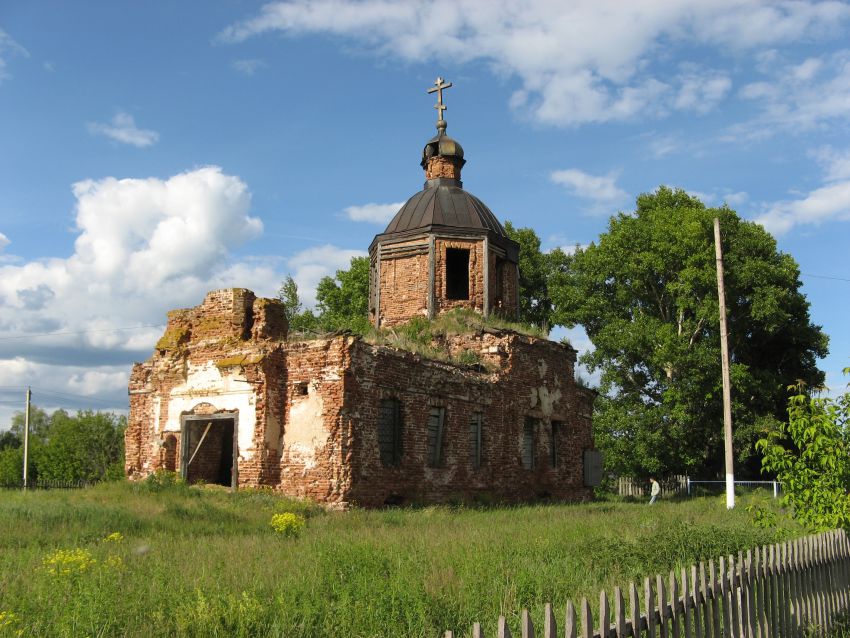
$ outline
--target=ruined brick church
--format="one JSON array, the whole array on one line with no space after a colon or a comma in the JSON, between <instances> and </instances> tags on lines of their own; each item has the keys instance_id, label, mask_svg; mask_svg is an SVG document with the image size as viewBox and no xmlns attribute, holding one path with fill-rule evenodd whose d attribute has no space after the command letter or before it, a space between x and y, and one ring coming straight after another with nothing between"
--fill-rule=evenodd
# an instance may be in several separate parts
<instances>
[{"instance_id":1,"label":"ruined brick church","mask_svg":"<svg viewBox=\"0 0 850 638\"><path fill-rule=\"evenodd\" d=\"M202 481L230 486L270 486L290 496L307 498L336 507L455 501L583 500L590 497L601 470L590 427L594 392L575 384L576 351L570 346L508 330L484 328L464 334L434 335L449 355L474 354L477 364L463 365L437 360L344 333L300 340L289 336L283 304L240 288L211 291L197 308L169 311L167 327L150 360L134 365L129 384L130 410L126 439L126 473L133 480L163 469L177 472L191 483ZM437 80L437 134L425 144L421 162L426 181L423 189L412 196L370 246L370 319L377 328L391 328L418 316L432 318L456 308L514 319L519 311L519 248L487 206L462 187L461 170L465 162L462 146L446 134L442 91L452 85Z\"/></svg>"}]
</instances>

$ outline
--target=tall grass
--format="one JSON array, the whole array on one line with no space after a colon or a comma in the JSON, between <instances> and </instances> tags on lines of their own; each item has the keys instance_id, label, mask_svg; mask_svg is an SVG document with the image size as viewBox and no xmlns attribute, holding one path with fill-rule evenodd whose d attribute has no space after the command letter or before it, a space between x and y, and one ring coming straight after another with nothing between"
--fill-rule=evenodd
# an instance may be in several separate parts
<instances>
[{"instance_id":1,"label":"tall grass","mask_svg":"<svg viewBox=\"0 0 850 638\"><path fill-rule=\"evenodd\" d=\"M470 509L441 507L331 513L266 492L237 492L172 486L150 487L118 483L78 491L0 492L0 613L12 613L15 621L1 632L21 631L26 636L437 636L447 627L466 631L477 619L492 636L499 613L514 617L524 605L539 615L546 600L562 606L568 598L597 597L599 589L798 533L789 527L767 530L753 526L742 506L729 513L721 500L713 498L652 506L611 503ZM81 550L94 561L80 571L57 577L44 564L60 550ZM269 523L273 514L294 511L307 519L306 529L297 537L280 536ZM103 540L118 531L124 540Z\"/></svg>"}]
</instances>

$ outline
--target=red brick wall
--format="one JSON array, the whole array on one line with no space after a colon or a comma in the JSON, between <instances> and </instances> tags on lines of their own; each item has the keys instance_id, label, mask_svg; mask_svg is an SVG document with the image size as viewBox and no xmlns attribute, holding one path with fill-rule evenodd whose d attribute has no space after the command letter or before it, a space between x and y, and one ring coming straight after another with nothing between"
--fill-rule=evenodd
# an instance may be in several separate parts
<instances>
[{"instance_id":1,"label":"red brick wall","mask_svg":"<svg viewBox=\"0 0 850 638\"><path fill-rule=\"evenodd\" d=\"M506 333L500 336L483 335L455 344L460 349L485 348L493 360L504 362L501 372L493 374L475 372L435 362L423 361L413 355L357 342L352 353L352 387L345 400L354 418L351 501L368 506L380 506L387 502L466 500L470 499L520 501L548 498L571 500L589 499L592 491L583 486L582 452L594 446L589 421L581 415L592 396L571 381L575 352L554 343ZM377 441L377 411L380 398L397 398L403 406L403 456L399 467L384 467L380 462ZM429 410L434 406L445 407L444 460L443 467L428 468L426 427ZM541 420L535 435L536 467L527 471L521 464L522 429L528 416ZM483 462L481 468L473 468L469 421L473 412L483 412ZM559 466L550 468L550 430L552 420L564 423L559 446Z\"/></svg>"},{"instance_id":2,"label":"red brick wall","mask_svg":"<svg viewBox=\"0 0 850 638\"><path fill-rule=\"evenodd\" d=\"M426 316L428 300L428 253L406 257L382 260L380 264L380 307L381 324L390 326L399 324L415 316ZM392 244L393 249L405 244ZM423 243L420 239L417 243Z\"/></svg>"}]
</instances>

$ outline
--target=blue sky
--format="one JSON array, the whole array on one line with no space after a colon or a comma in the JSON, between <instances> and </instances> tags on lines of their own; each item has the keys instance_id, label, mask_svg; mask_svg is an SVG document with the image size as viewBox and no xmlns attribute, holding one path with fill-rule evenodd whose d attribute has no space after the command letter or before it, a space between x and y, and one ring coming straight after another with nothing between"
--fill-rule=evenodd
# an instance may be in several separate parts
<instances>
[{"instance_id":1,"label":"blue sky","mask_svg":"<svg viewBox=\"0 0 850 638\"><path fill-rule=\"evenodd\" d=\"M799 263L813 318L830 335L830 356L820 363L833 387L844 387L841 369L850 364L850 335L847 326L850 286L850 3L841 2L614 0L562 2L344 2L327 0L262 3L228 0L197 2L51 2L7 0L0 5L0 430L23 401L23 386L32 385L38 406L125 409L130 363L148 358L169 309L196 305L208 289L238 285L271 297L289 272L310 301L317 281L364 251L402 202L422 187L421 148L434 133L433 97L425 92L439 74L455 84L446 94L448 130L466 148L465 186L504 220L535 228L547 248L590 243L604 230L610 214L632 209L635 196L664 184L684 188L712 206L726 202L744 217L761 222ZM581 331L570 332L576 346L589 347Z\"/></svg>"}]
</instances>

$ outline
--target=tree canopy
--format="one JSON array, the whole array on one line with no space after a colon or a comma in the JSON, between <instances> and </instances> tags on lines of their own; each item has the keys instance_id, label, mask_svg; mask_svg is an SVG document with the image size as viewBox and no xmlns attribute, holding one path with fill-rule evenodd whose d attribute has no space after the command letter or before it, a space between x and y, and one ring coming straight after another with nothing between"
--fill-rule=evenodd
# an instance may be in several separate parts
<instances>
[{"instance_id":1,"label":"tree canopy","mask_svg":"<svg viewBox=\"0 0 850 638\"><path fill-rule=\"evenodd\" d=\"M104 412L79 411L73 416L60 409L50 414L33 405L30 412L29 477L33 480L70 482L86 480L90 481L119 478L124 475L124 431L126 427L126 417ZM11 439L5 448L0 448L0 485L18 485L22 479L23 455L22 445L24 413L14 413L12 421Z\"/></svg>"},{"instance_id":2,"label":"tree canopy","mask_svg":"<svg viewBox=\"0 0 850 638\"><path fill-rule=\"evenodd\" d=\"M725 267L736 454L745 472L758 473L753 444L758 437L784 417L785 387L799 379L813 386L824 381L815 361L827 353L827 337L809 318L808 303L800 290L799 269L792 257L777 250L775 240L760 225L742 220L728 207L710 209L684 191L661 187L655 192L638 196L635 213L615 215L597 242L567 258L555 271L549 285L555 307L554 322L570 327L581 324L596 348L582 358L588 369L601 371L601 392L595 417L596 440L606 453L608 468L630 476L683 472L710 476L723 466L722 405L716 269L713 239L713 218L720 218Z\"/></svg>"},{"instance_id":3,"label":"tree canopy","mask_svg":"<svg viewBox=\"0 0 850 638\"><path fill-rule=\"evenodd\" d=\"M511 222L507 221L504 226L508 237L520 244L519 261L519 280L520 322L533 325L547 331L551 327L554 309L550 289L550 281L556 268L564 263L566 257L559 247L550 252L542 252L541 247L541 240L532 228L515 228Z\"/></svg>"}]
</instances>

